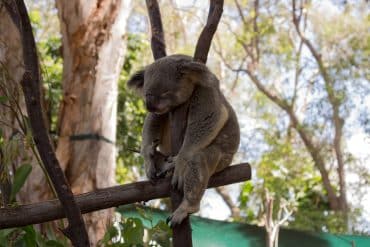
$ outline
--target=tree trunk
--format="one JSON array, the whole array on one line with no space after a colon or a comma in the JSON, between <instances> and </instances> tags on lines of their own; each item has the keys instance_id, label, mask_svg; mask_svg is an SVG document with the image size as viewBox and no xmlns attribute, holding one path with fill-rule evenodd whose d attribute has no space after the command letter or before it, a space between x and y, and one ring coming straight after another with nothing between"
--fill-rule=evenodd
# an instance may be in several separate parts
<instances>
[{"instance_id":1,"label":"tree trunk","mask_svg":"<svg viewBox=\"0 0 370 247\"><path fill-rule=\"evenodd\" d=\"M116 117L118 88L117 86L125 52L126 44L125 40L126 24L130 11L131 0L92 0L88 1L76 0L56 0L61 25L63 52L63 101L61 105L59 119L59 138L56 152L60 163L65 172L74 193L78 194L94 190L98 188L108 187L115 184L115 172L116 150L115 146L116 130ZM103 236L112 216L112 210L105 210L92 213L86 216L85 219L91 243L94 247Z\"/></svg>"},{"instance_id":2,"label":"tree trunk","mask_svg":"<svg viewBox=\"0 0 370 247\"><path fill-rule=\"evenodd\" d=\"M0 123L2 134L7 143L14 142L14 147L18 150L12 154L8 152L4 153L4 157L0 161L3 172L10 171L14 174L14 170L22 164L28 164L32 165L32 171L21 190L17 196L18 202L25 204L38 202L46 199L46 195L50 194L50 190L46 183L46 179L43 173L40 165L37 161L35 155L32 151L32 147L31 138L25 138L24 134L28 133L27 127L23 121L23 116L27 116L24 97L20 86L20 82L23 76L24 71L22 45L20 38L20 34L10 17L5 7L2 7L0 2L0 91L0 95L9 98L5 103L0 105ZM7 162L5 156L14 155L16 156Z\"/></svg>"}]
</instances>

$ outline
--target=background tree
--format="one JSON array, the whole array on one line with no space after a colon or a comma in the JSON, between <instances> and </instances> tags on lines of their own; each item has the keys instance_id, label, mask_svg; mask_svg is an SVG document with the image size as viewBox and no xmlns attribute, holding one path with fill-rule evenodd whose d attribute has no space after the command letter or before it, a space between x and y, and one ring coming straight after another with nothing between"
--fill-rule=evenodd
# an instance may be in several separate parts
<instances>
[{"instance_id":1,"label":"background tree","mask_svg":"<svg viewBox=\"0 0 370 247\"><path fill-rule=\"evenodd\" d=\"M353 94L367 94L369 87L365 82L363 73L368 65L365 58L369 48L363 37L368 36L366 29L366 12L361 10L366 3L337 5L331 4L336 10L331 13L325 12L325 6L313 1L283 1L276 3L256 0L249 2L235 1L234 10L236 20L231 18L225 24L234 35L233 45L236 53L221 51L222 39L216 49L225 66L236 73L241 73L248 76L249 81L253 83L261 94L273 103L274 119L278 138L294 137L294 142L305 148L321 177L321 182L325 191L324 197L328 202L329 209L342 213L337 218L346 217L349 206L347 196L346 168L351 162L351 156L345 143L344 133L351 133L351 123L345 121L355 112L351 111ZM337 230L345 231L347 223L343 223ZM354 11L358 14L357 18L353 18ZM237 23L241 23L244 28L240 29ZM337 25L347 27L342 29Z\"/></svg>"},{"instance_id":2,"label":"background tree","mask_svg":"<svg viewBox=\"0 0 370 247\"><path fill-rule=\"evenodd\" d=\"M126 45L125 37L127 19L130 12L131 1L69 1L56 1L61 28L63 53L63 99L60 106L60 112L58 118L58 132L59 136L56 153L70 183L74 193L79 194L115 184L115 171L116 153L115 146L116 130L117 84L125 53ZM112 210L106 210L93 213L85 217L91 242L94 246L102 237L111 218Z\"/></svg>"}]
</instances>

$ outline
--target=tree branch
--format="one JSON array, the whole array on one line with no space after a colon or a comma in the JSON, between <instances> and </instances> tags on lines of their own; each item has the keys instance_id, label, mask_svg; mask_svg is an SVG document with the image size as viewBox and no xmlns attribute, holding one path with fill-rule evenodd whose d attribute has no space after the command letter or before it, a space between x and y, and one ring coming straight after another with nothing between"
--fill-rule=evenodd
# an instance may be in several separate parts
<instances>
[{"instance_id":1,"label":"tree branch","mask_svg":"<svg viewBox=\"0 0 370 247\"><path fill-rule=\"evenodd\" d=\"M297 131L301 138L304 144L311 156L313 160L315 165L318 169L320 173L323 180L323 184L328 194L330 206L333 210L338 210L338 199L335 192L334 188L332 187L328 172L325 166L324 158L320 153L320 147L317 147L313 139L305 130L294 111L293 104L285 100L278 95L267 88L260 80L254 72L255 65L249 66L245 69L240 69L231 68L233 67L224 60L224 64L233 71L246 73L257 88L261 92L288 114L290 118L293 128ZM247 45L240 40L234 32L236 40L241 44L248 55L253 58L253 53L248 52ZM298 25L297 20L298 16L293 18L293 19ZM305 45L308 40L306 39L302 41ZM243 15L243 13L239 11L239 15ZM319 58L320 57L316 52L316 57ZM221 59L225 60L224 59L221 55ZM311 44L311 50L313 47Z\"/></svg>"},{"instance_id":2,"label":"tree branch","mask_svg":"<svg viewBox=\"0 0 370 247\"><path fill-rule=\"evenodd\" d=\"M57 160L48 135L41 104L40 79L40 70L35 41L33 36L32 29L25 4L22 0L16 0L14 1L9 1L6 7L13 17L16 9L18 21L14 21L21 35L23 50L23 55L25 70L21 83L25 98L27 110L33 134L33 138L47 172L50 177L59 199L63 206L63 210L68 219L69 223L68 227L62 232L70 239L74 246L89 246L89 242L88 237L81 213L75 201L72 193L62 170Z\"/></svg>"},{"instance_id":3,"label":"tree branch","mask_svg":"<svg viewBox=\"0 0 370 247\"><path fill-rule=\"evenodd\" d=\"M224 201L229 208L231 212L231 217L234 218L239 218L240 216L240 210L238 206L233 202L229 194L225 189L224 187L217 187L216 189L217 193L221 196Z\"/></svg>"},{"instance_id":4,"label":"tree branch","mask_svg":"<svg viewBox=\"0 0 370 247\"><path fill-rule=\"evenodd\" d=\"M206 25L202 31L198 40L195 51L194 56L194 60L199 62L206 63L207 61L208 53L211 45L212 39L215 33L223 11L223 7L224 1L222 0L211 0L209 10L209 12Z\"/></svg>"},{"instance_id":5,"label":"tree branch","mask_svg":"<svg viewBox=\"0 0 370 247\"><path fill-rule=\"evenodd\" d=\"M340 200L338 205L343 212L345 212L348 206L347 204L346 189L344 171L344 165L342 149L341 145L341 141L343 133L344 119L340 117L339 109L341 102L340 98L335 94L334 83L327 70L322 59L321 55L315 48L311 41L307 39L303 33L300 28L300 22L302 14L301 13L304 6L300 6L300 15L296 15L297 10L296 1L292 0L292 15L293 23L295 27L297 33L301 40L307 47L314 58L318 66L321 75L324 81L325 85L325 89L328 95L328 100L332 108L333 114L332 118L333 120L335 130L333 143L337 161L338 167L338 173L340 188Z\"/></svg>"},{"instance_id":6,"label":"tree branch","mask_svg":"<svg viewBox=\"0 0 370 247\"><path fill-rule=\"evenodd\" d=\"M329 202L333 210L338 209L338 203L336 195L334 189L331 184L328 172L325 167L324 159L320 153L320 149L315 144L313 140L310 136L304 129L303 125L301 124L292 107L286 102L278 96L269 91L251 71L247 70L246 69L246 73L250 76L251 80L261 92L282 109L289 115L291 122L293 128L297 131L306 147L312 158L322 177L324 186L328 194Z\"/></svg>"},{"instance_id":7,"label":"tree branch","mask_svg":"<svg viewBox=\"0 0 370 247\"><path fill-rule=\"evenodd\" d=\"M207 22L199 38L195 51L194 60L206 63L212 39L222 14L223 0L211 0ZM151 46L153 55L155 60L160 58L166 56L162 22L158 4L156 0L146 0L147 7L150 19L152 32ZM170 112L171 144L171 155L177 155L182 145L186 128L189 104L185 103L174 110ZM189 217L186 217L181 224L173 228L173 244L175 247L180 246L192 246L191 231ZM176 190L171 190L171 197L172 209L173 211L179 206L182 201L183 196L182 193Z\"/></svg>"},{"instance_id":8,"label":"tree branch","mask_svg":"<svg viewBox=\"0 0 370 247\"><path fill-rule=\"evenodd\" d=\"M156 60L162 57L166 57L166 49L164 35L163 28L160 11L157 0L146 0L146 5L147 7L150 20L152 37L151 38L151 46L154 59Z\"/></svg>"},{"instance_id":9,"label":"tree branch","mask_svg":"<svg viewBox=\"0 0 370 247\"><path fill-rule=\"evenodd\" d=\"M167 197L170 195L170 178L166 178L158 181L156 184L146 181L106 188L83 194L76 196L76 201L82 213L88 213L94 211L136 202L152 200L153 199ZM65 213L61 204L58 200L50 200L43 202L27 205L23 205L13 208L4 208L0 209L0 229L6 228L23 226L45 222L63 218L65 217ZM251 179L251 166L245 163L231 166L218 173L214 174L210 179L208 187L215 187L233 183L242 182Z\"/></svg>"},{"instance_id":10,"label":"tree branch","mask_svg":"<svg viewBox=\"0 0 370 247\"><path fill-rule=\"evenodd\" d=\"M154 59L156 60L166 56L164 36L160 12L157 0L146 0L148 12L150 18L152 34L151 42L151 46ZM171 134L171 155L175 156L179 151L183 141L187 120L188 104L184 104L169 113ZM189 217L186 217L181 223L173 228L173 244L175 247L182 246L192 246L192 241L190 223ZM172 189L170 193L172 211L175 211L182 201L183 195L179 190Z\"/></svg>"}]
</instances>

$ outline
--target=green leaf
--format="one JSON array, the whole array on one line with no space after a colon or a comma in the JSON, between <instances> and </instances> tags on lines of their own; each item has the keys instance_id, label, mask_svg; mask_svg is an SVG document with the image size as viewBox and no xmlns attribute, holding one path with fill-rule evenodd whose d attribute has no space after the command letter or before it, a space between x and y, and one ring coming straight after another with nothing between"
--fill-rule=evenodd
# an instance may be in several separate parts
<instances>
[{"instance_id":1,"label":"green leaf","mask_svg":"<svg viewBox=\"0 0 370 247\"><path fill-rule=\"evenodd\" d=\"M8 101L8 97L6 96L0 96L0 104L2 103L6 103L4 102Z\"/></svg>"},{"instance_id":2,"label":"green leaf","mask_svg":"<svg viewBox=\"0 0 370 247\"><path fill-rule=\"evenodd\" d=\"M13 228L9 228L11 229L4 229L0 230L0 243L4 243L4 241L6 241L8 236L17 229Z\"/></svg>"},{"instance_id":3,"label":"green leaf","mask_svg":"<svg viewBox=\"0 0 370 247\"><path fill-rule=\"evenodd\" d=\"M103 238L99 241L99 245L106 246L108 245L109 241L110 241L114 238L120 235L119 234L119 233L116 227L114 226L112 226L108 228Z\"/></svg>"},{"instance_id":4,"label":"green leaf","mask_svg":"<svg viewBox=\"0 0 370 247\"><path fill-rule=\"evenodd\" d=\"M172 232L171 228L167 225L165 221L161 220L153 227L153 228L149 230L150 232L150 239L151 239L158 243L160 246L165 247L170 247L171 245L171 240Z\"/></svg>"},{"instance_id":5,"label":"green leaf","mask_svg":"<svg viewBox=\"0 0 370 247\"><path fill-rule=\"evenodd\" d=\"M27 227L22 227L23 231L26 233L23 237L23 239L26 244L26 246L37 246L36 237L36 232L33 226L25 226Z\"/></svg>"},{"instance_id":6,"label":"green leaf","mask_svg":"<svg viewBox=\"0 0 370 247\"><path fill-rule=\"evenodd\" d=\"M32 166L28 164L25 164L21 166L16 170L12 187L10 200L12 201L14 200L16 195L20 190L24 184L27 178L31 172L32 170Z\"/></svg>"},{"instance_id":7,"label":"green leaf","mask_svg":"<svg viewBox=\"0 0 370 247\"><path fill-rule=\"evenodd\" d=\"M144 227L142 221L138 218L128 218L124 224L123 225L123 235L125 243L132 244L136 244L143 245L144 229Z\"/></svg>"}]
</instances>

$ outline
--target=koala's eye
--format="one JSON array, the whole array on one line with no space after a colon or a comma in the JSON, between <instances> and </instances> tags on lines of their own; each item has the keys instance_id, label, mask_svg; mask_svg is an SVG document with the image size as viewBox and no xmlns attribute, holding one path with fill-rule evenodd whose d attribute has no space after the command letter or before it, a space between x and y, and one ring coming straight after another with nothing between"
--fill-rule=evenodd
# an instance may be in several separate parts
<instances>
[{"instance_id":1,"label":"koala's eye","mask_svg":"<svg viewBox=\"0 0 370 247\"><path fill-rule=\"evenodd\" d=\"M169 91L170 90L166 91L159 96L163 97L167 97L172 93Z\"/></svg>"}]
</instances>

